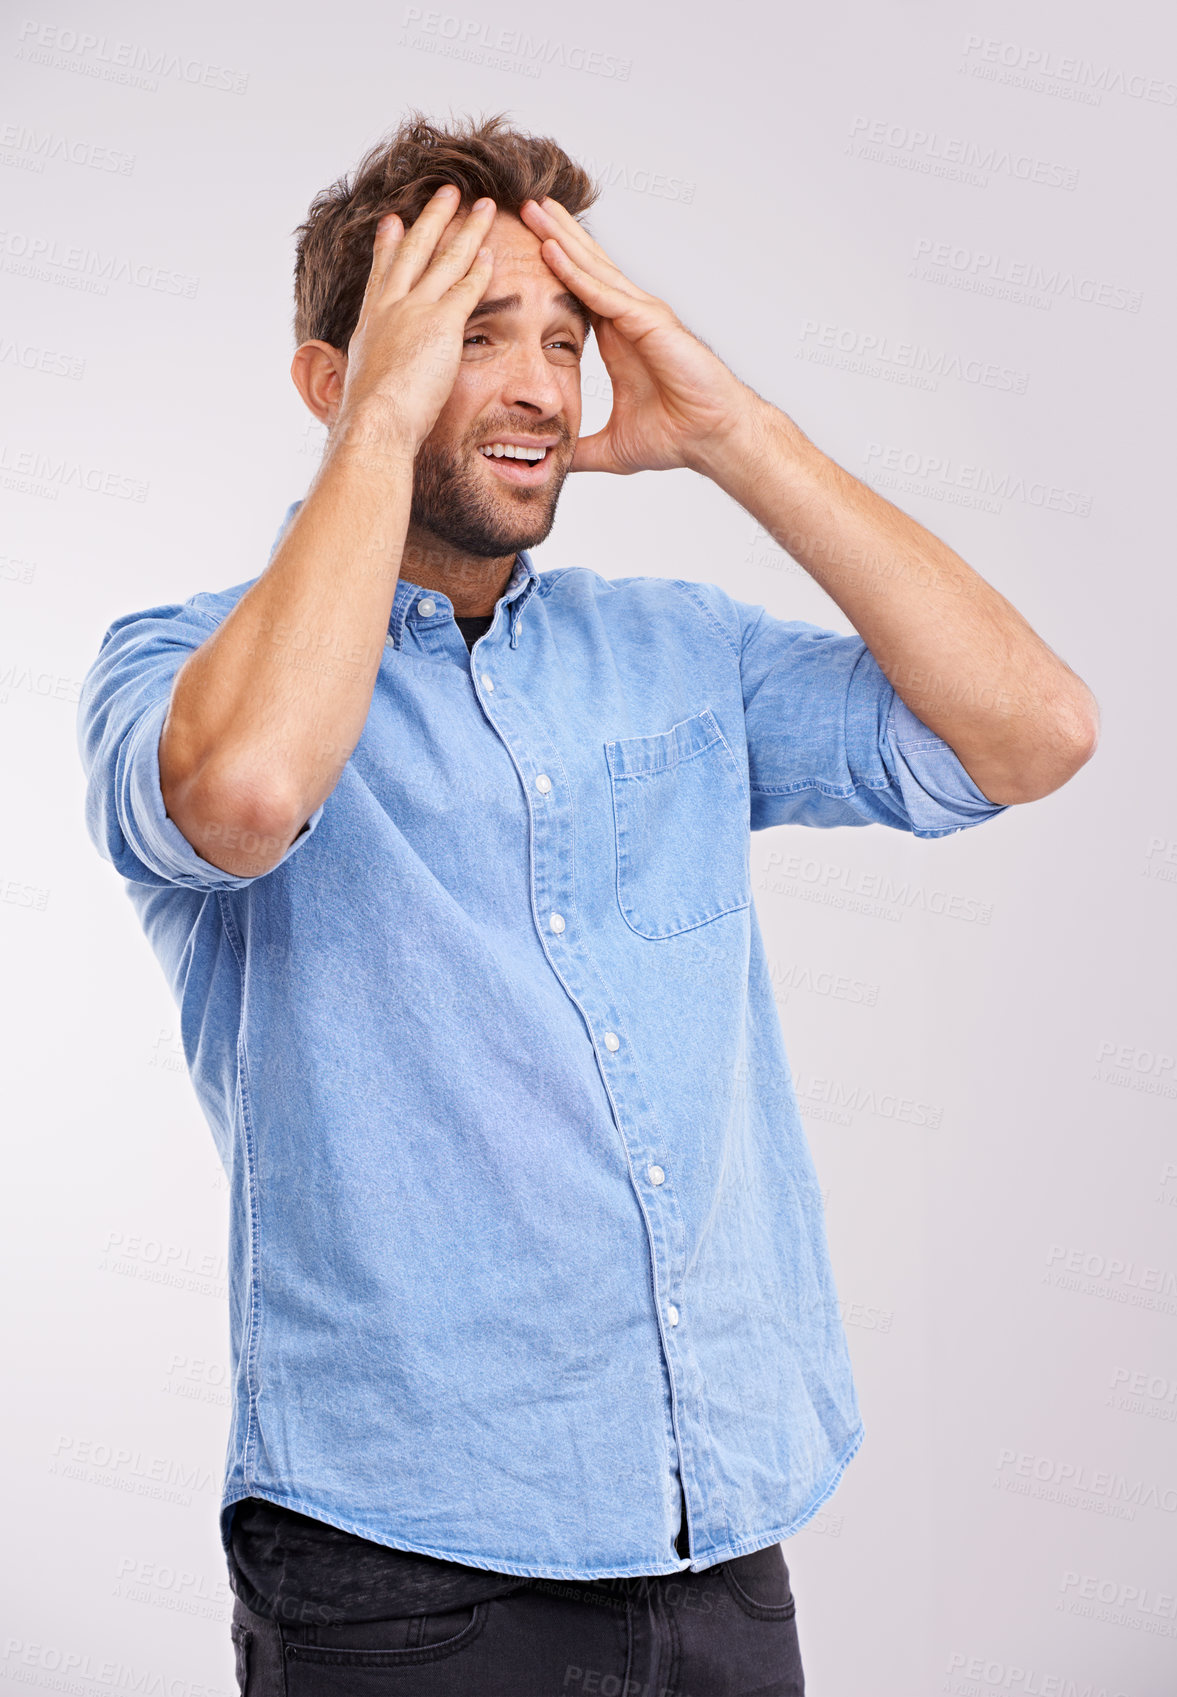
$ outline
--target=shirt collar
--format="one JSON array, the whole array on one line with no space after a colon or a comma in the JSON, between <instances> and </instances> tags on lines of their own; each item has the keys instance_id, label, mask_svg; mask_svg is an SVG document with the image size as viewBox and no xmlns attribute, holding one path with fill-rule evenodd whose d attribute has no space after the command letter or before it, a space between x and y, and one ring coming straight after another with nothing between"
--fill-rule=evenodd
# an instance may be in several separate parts
<instances>
[{"instance_id":1,"label":"shirt collar","mask_svg":"<svg viewBox=\"0 0 1177 1697\"><path fill-rule=\"evenodd\" d=\"M525 604L540 582L528 550L522 548L516 554L509 580L500 599L508 605L513 645L517 643L518 624ZM426 590L401 575L397 582L389 625L389 633L396 647L400 647L406 618L417 600L427 596L436 604L453 611L452 603L442 591ZM272 559L281 539L303 501L297 500L289 505L269 554Z\"/></svg>"},{"instance_id":2,"label":"shirt collar","mask_svg":"<svg viewBox=\"0 0 1177 1697\"><path fill-rule=\"evenodd\" d=\"M429 603L428 617L436 618L438 608L453 612L453 603L444 592L436 589L425 589L402 576L398 580L394 596L389 626L389 637L397 649L401 648L405 622L423 600ZM518 647L518 633L523 608L540 581L527 550L521 550L516 553L510 577L500 599L507 606L511 647Z\"/></svg>"}]
</instances>

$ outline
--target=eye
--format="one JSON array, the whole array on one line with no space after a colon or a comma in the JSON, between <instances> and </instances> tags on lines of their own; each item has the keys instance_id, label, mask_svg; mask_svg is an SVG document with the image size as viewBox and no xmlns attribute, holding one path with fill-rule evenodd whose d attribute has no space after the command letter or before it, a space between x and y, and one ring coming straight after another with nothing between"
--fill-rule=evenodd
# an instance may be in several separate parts
<instances>
[{"instance_id":1,"label":"eye","mask_svg":"<svg viewBox=\"0 0 1177 1697\"><path fill-rule=\"evenodd\" d=\"M562 346L570 349L575 355L579 356L582 350L580 344L574 341L566 340L556 340L549 346ZM490 341L487 333L479 332L470 335L464 338L463 345L473 345L479 341L484 342Z\"/></svg>"}]
</instances>

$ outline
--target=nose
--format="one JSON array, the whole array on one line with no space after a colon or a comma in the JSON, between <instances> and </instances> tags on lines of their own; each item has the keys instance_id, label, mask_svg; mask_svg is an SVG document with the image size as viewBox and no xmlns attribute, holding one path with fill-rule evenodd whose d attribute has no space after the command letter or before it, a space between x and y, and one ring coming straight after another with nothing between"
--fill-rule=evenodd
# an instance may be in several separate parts
<instances>
[{"instance_id":1,"label":"nose","mask_svg":"<svg viewBox=\"0 0 1177 1697\"><path fill-rule=\"evenodd\" d=\"M540 342L530 343L520 338L503 360L499 400L504 409L518 409L545 419L560 414L564 407L564 392Z\"/></svg>"}]
</instances>

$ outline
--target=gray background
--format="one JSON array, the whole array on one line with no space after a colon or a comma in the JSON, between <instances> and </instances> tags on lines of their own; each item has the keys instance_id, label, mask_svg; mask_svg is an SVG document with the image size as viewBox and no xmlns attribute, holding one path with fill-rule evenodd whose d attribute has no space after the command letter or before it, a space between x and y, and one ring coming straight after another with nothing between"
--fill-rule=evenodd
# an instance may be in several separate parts
<instances>
[{"instance_id":1,"label":"gray background","mask_svg":"<svg viewBox=\"0 0 1177 1697\"><path fill-rule=\"evenodd\" d=\"M291 233L311 199L414 104L432 115L507 110L521 127L553 136L608 184L589 221L608 252L825 448L947 539L1093 687L1104 714L1099 753L1064 790L953 839L923 843L889 831L773 829L754 838L756 896L817 1168L868 1437L831 1501L786 1547L814 1697L906 1697L997 1692L1170 1697L1177 1685L1176 1022L1171 994L1177 819L1165 742L1173 604L1167 485L1172 453L1171 169L1177 116L1177 39L1161 7L896 3L775 8L525 5L242 7L217 0L185 15L132 4L11 13L0 34L4 424L0 479L0 710L9 811L0 848L6 1094L11 1107L4 1239L17 1387L5 1402L4 1501L11 1510L0 1675L10 1689L164 1679L185 1696L232 1690L227 1589L215 1524L226 1429L225 1185L181 1060L175 1007L116 876L85 839L73 722L79 682L114 616L255 576L288 503L305 493L322 437L289 382ZM717 488L686 472L634 478L571 477L538 564L707 578L779 615L850 630L835 604ZM585 432L607 417L608 382L590 344Z\"/></svg>"}]
</instances>

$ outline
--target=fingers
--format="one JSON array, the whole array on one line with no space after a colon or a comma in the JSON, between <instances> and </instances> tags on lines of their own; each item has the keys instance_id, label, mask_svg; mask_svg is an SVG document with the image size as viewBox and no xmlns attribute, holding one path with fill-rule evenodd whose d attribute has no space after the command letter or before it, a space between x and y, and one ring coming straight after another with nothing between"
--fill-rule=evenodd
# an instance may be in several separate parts
<instances>
[{"instance_id":1,"label":"fingers","mask_svg":"<svg viewBox=\"0 0 1177 1697\"><path fill-rule=\"evenodd\" d=\"M494 216L493 202L476 213L470 213L457 227L451 224L459 204L457 191L447 195L442 189L427 204L394 253L385 285L385 293L398 300L417 287L445 255L461 251L461 272L465 270ZM440 287L427 289L425 298L438 299L453 279L455 259L443 260L439 270L450 269Z\"/></svg>"},{"instance_id":2,"label":"fingers","mask_svg":"<svg viewBox=\"0 0 1177 1697\"><path fill-rule=\"evenodd\" d=\"M467 271L451 284L445 297L459 308L464 321L484 294L493 272L494 258L491 248L484 245L478 249Z\"/></svg>"},{"instance_id":3,"label":"fingers","mask_svg":"<svg viewBox=\"0 0 1177 1697\"><path fill-rule=\"evenodd\" d=\"M544 202L529 202L523 209L527 223L541 239L555 239L569 256L598 276L609 273L609 281L630 291L638 298L644 294L608 256L600 245L562 204L546 196Z\"/></svg>"},{"instance_id":4,"label":"fingers","mask_svg":"<svg viewBox=\"0 0 1177 1697\"><path fill-rule=\"evenodd\" d=\"M392 280L394 298L402 297L425 269L441 236L459 203L458 191L451 185L444 185L432 197L407 233L398 214L388 213L378 221L373 246L373 262L365 292L366 299L384 293Z\"/></svg>"},{"instance_id":5,"label":"fingers","mask_svg":"<svg viewBox=\"0 0 1177 1697\"><path fill-rule=\"evenodd\" d=\"M525 203L522 216L541 241L541 253L550 269L596 314L616 322L627 335L647 328L646 311L657 307L657 298L639 288L610 260L560 203Z\"/></svg>"},{"instance_id":6,"label":"fingers","mask_svg":"<svg viewBox=\"0 0 1177 1697\"><path fill-rule=\"evenodd\" d=\"M605 263L611 263L604 251L583 225L562 204L548 195L542 202L532 202L539 210L541 214L555 225L554 235L567 236L570 244L583 244Z\"/></svg>"},{"instance_id":7,"label":"fingers","mask_svg":"<svg viewBox=\"0 0 1177 1697\"><path fill-rule=\"evenodd\" d=\"M605 318L614 319L628 308L632 309L652 299L629 291L600 276L598 267L591 270L576 262L565 249L561 241L547 239L543 248L543 257L562 282L594 312Z\"/></svg>"},{"instance_id":8,"label":"fingers","mask_svg":"<svg viewBox=\"0 0 1177 1697\"><path fill-rule=\"evenodd\" d=\"M385 214L378 222L374 238L372 263L365 290L364 301L368 301L381 291L404 233L402 221L396 213Z\"/></svg>"},{"instance_id":9,"label":"fingers","mask_svg":"<svg viewBox=\"0 0 1177 1697\"><path fill-rule=\"evenodd\" d=\"M476 203L459 227L450 226L444 242L432 255L429 263L414 290L414 298L432 303L441 299L456 281L465 277L481 245L485 242L496 213L495 203L488 198Z\"/></svg>"}]
</instances>

